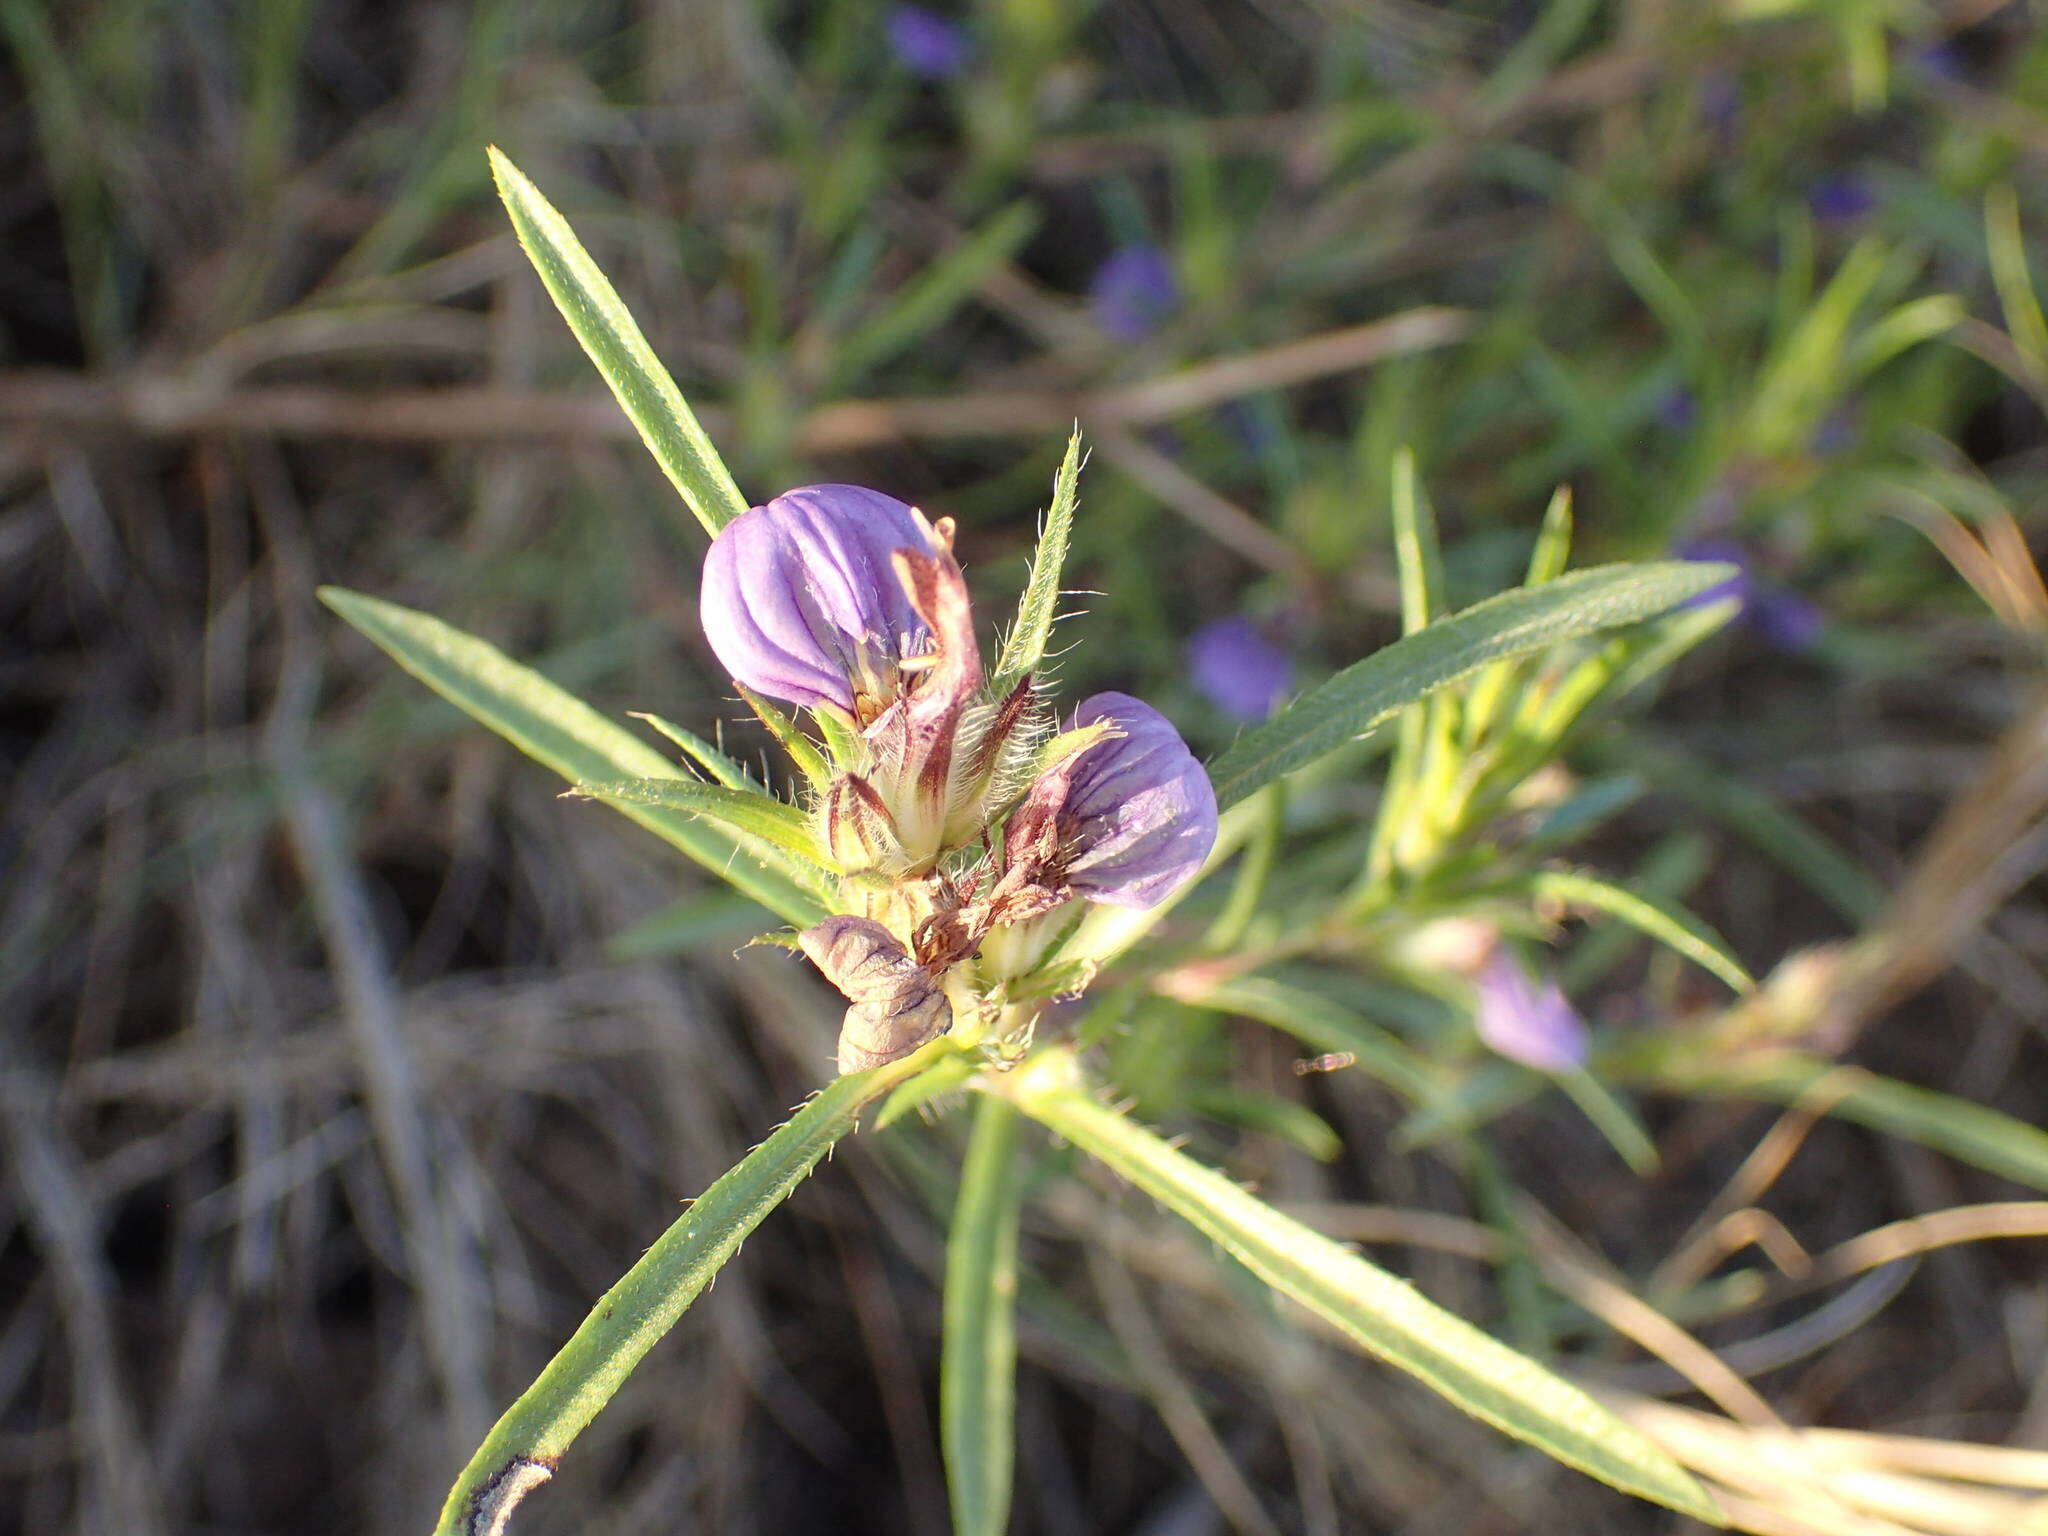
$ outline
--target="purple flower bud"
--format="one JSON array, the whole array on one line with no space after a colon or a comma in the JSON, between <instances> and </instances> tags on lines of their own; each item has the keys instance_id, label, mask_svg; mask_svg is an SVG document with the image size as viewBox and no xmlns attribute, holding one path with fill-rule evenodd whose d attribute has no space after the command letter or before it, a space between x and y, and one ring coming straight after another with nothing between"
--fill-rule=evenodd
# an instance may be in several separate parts
<instances>
[{"instance_id":1,"label":"purple flower bud","mask_svg":"<svg viewBox=\"0 0 2048 1536\"><path fill-rule=\"evenodd\" d=\"M1180 295L1174 272L1167 255L1153 244L1124 245L1110 254L1097 270L1090 284L1090 304L1098 324L1118 340L1136 342L1152 332L1177 309Z\"/></svg>"},{"instance_id":2,"label":"purple flower bud","mask_svg":"<svg viewBox=\"0 0 2048 1536\"><path fill-rule=\"evenodd\" d=\"M1540 1071L1555 1073L1573 1070L1585 1064L1589 1046L1587 1027L1553 979L1535 980L1505 945L1495 948L1477 975L1478 1002L1475 1025L1483 1042L1500 1055Z\"/></svg>"},{"instance_id":3,"label":"purple flower bud","mask_svg":"<svg viewBox=\"0 0 2048 1536\"><path fill-rule=\"evenodd\" d=\"M922 6L904 4L892 8L885 25L886 42L899 64L911 73L922 78L936 80L956 77L964 71L972 58L972 44L959 24Z\"/></svg>"},{"instance_id":4,"label":"purple flower bud","mask_svg":"<svg viewBox=\"0 0 2048 1536\"><path fill-rule=\"evenodd\" d=\"M929 529L908 505L877 492L844 484L796 488L736 518L717 534L705 559L700 610L707 639L732 678L755 692L801 707L831 706L866 719L901 691L896 667L903 658L923 655L932 640L894 568L892 552L903 548L923 554L934 549Z\"/></svg>"},{"instance_id":5,"label":"purple flower bud","mask_svg":"<svg viewBox=\"0 0 2048 1536\"><path fill-rule=\"evenodd\" d=\"M1218 829L1218 811L1209 779L1171 723L1152 707L1127 695L1108 691L1086 699L1075 712L1075 727L1109 719L1123 734L1086 749L1073 762L1058 820L1065 846L1064 883L1086 899L1108 905L1141 909L1158 905L1195 875L1212 850Z\"/></svg>"},{"instance_id":6,"label":"purple flower bud","mask_svg":"<svg viewBox=\"0 0 2048 1536\"><path fill-rule=\"evenodd\" d=\"M1186 654L1190 677L1196 688L1224 714L1240 722L1260 722L1268 717L1292 688L1292 667L1287 655L1245 616L1228 616L1203 625L1190 639Z\"/></svg>"}]
</instances>

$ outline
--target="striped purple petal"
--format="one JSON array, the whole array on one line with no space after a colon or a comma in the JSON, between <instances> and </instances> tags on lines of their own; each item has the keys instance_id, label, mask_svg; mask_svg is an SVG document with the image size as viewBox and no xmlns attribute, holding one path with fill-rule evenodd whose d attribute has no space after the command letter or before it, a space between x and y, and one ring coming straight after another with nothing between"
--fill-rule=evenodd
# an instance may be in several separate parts
<instances>
[{"instance_id":1,"label":"striped purple petal","mask_svg":"<svg viewBox=\"0 0 2048 1536\"><path fill-rule=\"evenodd\" d=\"M1122 693L1108 692L1091 696L1076 710L1075 726L1111 719L1123 734L1088 749L1076 760L1059 818L1063 835L1073 850L1065 864L1066 884L1086 899L1108 905L1143 909L1159 904L1193 877L1206 860L1218 833L1218 810L1208 777L1170 722L1151 706Z\"/></svg>"},{"instance_id":2,"label":"striped purple petal","mask_svg":"<svg viewBox=\"0 0 2048 1536\"><path fill-rule=\"evenodd\" d=\"M908 505L878 492L845 484L799 487L739 516L718 533L705 560L700 608L704 632L721 663L736 681L755 692L798 706L854 710L857 695L894 695L897 661L926 651L930 638L892 566L892 550L932 550L929 533Z\"/></svg>"}]
</instances>

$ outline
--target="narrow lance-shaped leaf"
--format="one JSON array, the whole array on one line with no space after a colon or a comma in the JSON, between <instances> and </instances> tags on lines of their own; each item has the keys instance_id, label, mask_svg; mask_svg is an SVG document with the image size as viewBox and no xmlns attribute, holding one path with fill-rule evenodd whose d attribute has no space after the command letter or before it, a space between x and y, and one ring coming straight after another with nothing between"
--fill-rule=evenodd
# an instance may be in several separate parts
<instances>
[{"instance_id":1,"label":"narrow lance-shaped leaf","mask_svg":"<svg viewBox=\"0 0 2048 1536\"><path fill-rule=\"evenodd\" d=\"M810 819L794 806L757 793L674 777L645 777L636 779L581 782L576 787L577 793L620 806L653 806L704 817L729 830L759 838L816 864L823 859Z\"/></svg>"},{"instance_id":2,"label":"narrow lance-shaped leaf","mask_svg":"<svg viewBox=\"0 0 2048 1536\"><path fill-rule=\"evenodd\" d=\"M1674 1058L1645 1068L1625 1059L1605 1068L1611 1078L1681 1093L1815 1106L1834 1117L1907 1139L2013 1181L2048 1192L2048 1131L1989 1106L1799 1053L1788 1053L1751 1065L1693 1064Z\"/></svg>"},{"instance_id":3,"label":"narrow lance-shaped leaf","mask_svg":"<svg viewBox=\"0 0 2048 1536\"><path fill-rule=\"evenodd\" d=\"M520 243L567 322L669 479L700 522L712 535L747 508L747 503L715 449L608 279L586 252L568 224L534 185L494 146L488 152L492 171Z\"/></svg>"},{"instance_id":4,"label":"narrow lance-shaped leaf","mask_svg":"<svg viewBox=\"0 0 2048 1536\"><path fill-rule=\"evenodd\" d=\"M1629 925L1717 976L1738 992L1752 992L1756 983L1728 949L1725 941L1710 926L1675 904L1659 897L1618 886L1586 872L1558 869L1536 871L1528 880L1529 889L1535 896L1601 911Z\"/></svg>"},{"instance_id":5,"label":"narrow lance-shaped leaf","mask_svg":"<svg viewBox=\"0 0 2048 1536\"><path fill-rule=\"evenodd\" d=\"M1443 607L1443 577L1437 526L1434 511L1420 485L1413 451L1405 446L1395 455L1393 471L1392 520L1400 588L1403 634L1413 634L1426 627Z\"/></svg>"},{"instance_id":6,"label":"narrow lance-shaped leaf","mask_svg":"<svg viewBox=\"0 0 2048 1536\"><path fill-rule=\"evenodd\" d=\"M653 747L536 672L516 662L486 642L433 617L378 599L334 588L322 588L321 599L436 692L572 783L674 775L674 767ZM772 847L740 854L735 839L700 818L657 806L619 805L620 810L792 924L805 928L823 919L825 907L783 855Z\"/></svg>"},{"instance_id":7,"label":"narrow lance-shaped leaf","mask_svg":"<svg viewBox=\"0 0 2048 1536\"><path fill-rule=\"evenodd\" d=\"M1018 1223L1022 1189L1016 1157L1018 1118L1013 1106L999 1098L983 1097L978 1101L948 1242L943 1301L941 1391L942 1437L955 1536L1000 1536L1008 1529L1015 1441L1014 1385Z\"/></svg>"},{"instance_id":8,"label":"narrow lance-shaped leaf","mask_svg":"<svg viewBox=\"0 0 2048 1536\"><path fill-rule=\"evenodd\" d=\"M981 289L991 272L1012 258L1037 229L1040 215L1030 201L1018 201L996 213L960 245L925 266L894 295L883 310L845 336L833 355L833 382L844 387L929 337L952 313Z\"/></svg>"},{"instance_id":9,"label":"narrow lance-shaped leaf","mask_svg":"<svg viewBox=\"0 0 2048 1536\"><path fill-rule=\"evenodd\" d=\"M993 697L1002 698L1027 673L1036 668L1044 655L1056 614L1062 571L1078 497L1078 477L1081 465L1081 440L1078 430L1071 435L1056 477L1052 503L1032 562L1029 578L1016 620L1002 648L991 692Z\"/></svg>"},{"instance_id":10,"label":"narrow lance-shaped leaf","mask_svg":"<svg viewBox=\"0 0 2048 1536\"><path fill-rule=\"evenodd\" d=\"M1053 1047L991 1086L1067 1141L1101 1161L1191 1224L1270 1286L1314 1313L1366 1350L1413 1374L1465 1411L1610 1485L1714 1524L1722 1521L1698 1484L1666 1453L1565 1380L1423 1298L1414 1288L1266 1204L1098 1101L1087 1091L1071 1050Z\"/></svg>"},{"instance_id":11,"label":"narrow lance-shaped leaf","mask_svg":"<svg viewBox=\"0 0 2048 1536\"><path fill-rule=\"evenodd\" d=\"M690 730L653 713L634 711L631 716L643 721L677 746L719 784L731 789L758 795L766 793L763 787L744 767L718 747Z\"/></svg>"},{"instance_id":12,"label":"narrow lance-shaped leaf","mask_svg":"<svg viewBox=\"0 0 2048 1536\"><path fill-rule=\"evenodd\" d=\"M955 1048L943 1039L886 1066L840 1078L807 1102L793 1117L708 1188L601 1300L537 1379L500 1419L451 1488L435 1536L499 1536L517 1500L548 1479L564 1453L658 1340L668 1331L765 1216L786 1198L834 1144L853 1129L862 1107Z\"/></svg>"},{"instance_id":13,"label":"narrow lance-shaped leaf","mask_svg":"<svg viewBox=\"0 0 2048 1536\"><path fill-rule=\"evenodd\" d=\"M1220 807L1227 808L1266 784L1296 770L1382 724L1406 706L1485 665L1575 637L1651 617L1729 578L1731 567L1714 563L1663 562L1591 568L1538 587L1505 592L1416 632L1347 667L1238 740L1210 769Z\"/></svg>"}]
</instances>

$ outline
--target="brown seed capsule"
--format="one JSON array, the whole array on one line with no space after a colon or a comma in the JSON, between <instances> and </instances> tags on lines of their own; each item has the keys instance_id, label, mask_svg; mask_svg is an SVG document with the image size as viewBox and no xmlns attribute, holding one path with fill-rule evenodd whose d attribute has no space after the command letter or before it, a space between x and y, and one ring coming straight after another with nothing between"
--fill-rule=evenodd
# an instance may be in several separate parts
<instances>
[{"instance_id":1,"label":"brown seed capsule","mask_svg":"<svg viewBox=\"0 0 2048 1536\"><path fill-rule=\"evenodd\" d=\"M943 1034L953 1022L948 998L931 975L882 924L866 918L836 915L797 935L800 946L848 1000L838 1044L838 1064L841 1075L893 1062Z\"/></svg>"}]
</instances>

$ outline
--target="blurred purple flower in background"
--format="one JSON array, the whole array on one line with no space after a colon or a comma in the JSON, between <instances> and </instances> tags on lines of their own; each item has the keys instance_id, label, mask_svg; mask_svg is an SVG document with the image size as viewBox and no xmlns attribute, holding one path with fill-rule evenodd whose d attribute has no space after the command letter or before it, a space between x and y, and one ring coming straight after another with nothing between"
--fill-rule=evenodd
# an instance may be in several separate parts
<instances>
[{"instance_id":1,"label":"blurred purple flower in background","mask_svg":"<svg viewBox=\"0 0 2048 1536\"><path fill-rule=\"evenodd\" d=\"M1239 614L1216 619L1198 629L1188 643L1186 657L1190 678L1197 690L1223 713L1236 721L1251 723L1267 719L1292 687L1293 669L1288 657L1253 621Z\"/></svg>"},{"instance_id":2,"label":"blurred purple flower in background","mask_svg":"<svg viewBox=\"0 0 2048 1536\"><path fill-rule=\"evenodd\" d=\"M1819 607L1803 596L1758 574L1754 557L1745 546L1725 538L1703 538L1684 542L1674 551L1681 559L1732 564L1736 569L1734 576L1688 600L1683 607L1698 607L1732 598L1740 604L1740 619L1769 644L1784 650L1806 650L1816 643L1825 629L1825 618Z\"/></svg>"},{"instance_id":3,"label":"blurred purple flower in background","mask_svg":"<svg viewBox=\"0 0 2048 1536\"><path fill-rule=\"evenodd\" d=\"M1697 401L1691 390L1683 386L1675 386L1659 398L1655 410L1656 418L1663 427L1674 433L1682 434L1690 431L1697 419Z\"/></svg>"},{"instance_id":4,"label":"blurred purple flower in background","mask_svg":"<svg viewBox=\"0 0 2048 1536\"><path fill-rule=\"evenodd\" d=\"M957 22L918 5L898 5L890 11L884 29L889 49L903 68L922 78L936 80L956 77L965 70L972 57L972 46L963 28Z\"/></svg>"},{"instance_id":5,"label":"blurred purple flower in background","mask_svg":"<svg viewBox=\"0 0 2048 1536\"><path fill-rule=\"evenodd\" d=\"M1700 105L1701 117L1714 135L1725 143L1732 140L1740 126L1741 90L1735 78L1724 72L1715 72L1707 77L1701 86Z\"/></svg>"},{"instance_id":6,"label":"blurred purple flower in background","mask_svg":"<svg viewBox=\"0 0 2048 1536\"><path fill-rule=\"evenodd\" d=\"M1965 84L1968 80L1967 64L1961 49L1951 42L1938 42L1920 45L1910 55L1913 68L1927 79L1944 84Z\"/></svg>"},{"instance_id":7,"label":"blurred purple flower in background","mask_svg":"<svg viewBox=\"0 0 2048 1536\"><path fill-rule=\"evenodd\" d=\"M1808 204L1814 218L1823 225L1844 225L1861 221L1877 207L1877 196L1865 180L1853 174L1823 177L1812 185L1808 194Z\"/></svg>"},{"instance_id":8,"label":"blurred purple flower in background","mask_svg":"<svg viewBox=\"0 0 2048 1536\"><path fill-rule=\"evenodd\" d=\"M1105 259L1090 282L1089 299L1097 324L1120 340L1136 342L1152 332L1178 308L1180 297L1178 283L1166 252L1149 243L1119 247Z\"/></svg>"},{"instance_id":9,"label":"blurred purple flower in background","mask_svg":"<svg viewBox=\"0 0 2048 1536\"><path fill-rule=\"evenodd\" d=\"M1586 1025L1553 979L1535 980L1507 945L1495 946L1476 977L1478 1000L1475 1022L1479 1036L1488 1047L1504 1057L1543 1072L1567 1072L1585 1064L1590 1043Z\"/></svg>"}]
</instances>

